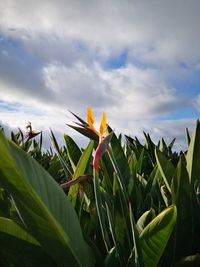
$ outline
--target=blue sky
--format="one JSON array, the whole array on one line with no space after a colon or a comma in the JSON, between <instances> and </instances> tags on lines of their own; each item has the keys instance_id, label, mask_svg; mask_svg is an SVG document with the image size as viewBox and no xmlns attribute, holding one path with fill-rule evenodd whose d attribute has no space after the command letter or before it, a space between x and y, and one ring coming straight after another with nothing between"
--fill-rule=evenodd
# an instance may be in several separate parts
<instances>
[{"instance_id":1,"label":"blue sky","mask_svg":"<svg viewBox=\"0 0 200 267\"><path fill-rule=\"evenodd\" d=\"M98 1L68 0L49 1L8 0L0 2L0 122L10 129L18 127L24 128L27 122L31 121L35 129L42 130L48 139L50 126L61 141L63 132L71 134L81 144L82 138L67 128L66 123L70 123L73 119L67 110L71 110L85 118L87 106L92 105L98 122L102 111L106 112L109 123L117 132L121 132L142 138L142 130L149 132L155 140L163 137L169 140L177 136L177 147L184 146L185 140L184 131L185 127L193 129L200 112L200 33L199 29L200 19L200 0L175 0L171 1L157 0Z\"/></svg>"}]
</instances>

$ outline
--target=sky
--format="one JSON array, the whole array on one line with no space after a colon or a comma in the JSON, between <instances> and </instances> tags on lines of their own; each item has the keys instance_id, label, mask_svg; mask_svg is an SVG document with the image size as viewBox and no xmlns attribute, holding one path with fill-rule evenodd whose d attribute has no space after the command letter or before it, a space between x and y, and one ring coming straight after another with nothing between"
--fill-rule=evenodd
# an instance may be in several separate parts
<instances>
[{"instance_id":1,"label":"sky","mask_svg":"<svg viewBox=\"0 0 200 267\"><path fill-rule=\"evenodd\" d=\"M149 132L155 142L164 137L168 143L172 138L177 137L177 147L182 148L185 143L185 128L194 129L196 120L199 116L200 108L200 0L87 0L59 0L55 1L47 0L7 0L0 2L0 123L8 129L25 128L27 122L31 121L34 129L43 130L47 146L49 141L49 128L53 130L58 139L62 143L64 133L69 134L79 143L83 144L87 142L83 137L77 134L65 124L75 121L69 112L70 110L85 119L87 106L92 106L98 127L102 111L106 112L108 123L116 132L138 137L142 139L143 131Z\"/></svg>"}]
</instances>

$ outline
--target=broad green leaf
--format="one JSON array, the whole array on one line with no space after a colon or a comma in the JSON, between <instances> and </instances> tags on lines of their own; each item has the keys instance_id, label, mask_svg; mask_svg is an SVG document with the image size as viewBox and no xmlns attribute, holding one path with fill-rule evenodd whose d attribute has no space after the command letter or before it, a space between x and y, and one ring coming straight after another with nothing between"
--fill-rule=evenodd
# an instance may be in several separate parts
<instances>
[{"instance_id":1,"label":"broad green leaf","mask_svg":"<svg viewBox=\"0 0 200 267\"><path fill-rule=\"evenodd\" d=\"M172 149L174 145L175 141L176 143L176 138L174 138L170 143L168 146L168 148Z\"/></svg>"},{"instance_id":2,"label":"broad green leaf","mask_svg":"<svg viewBox=\"0 0 200 267\"><path fill-rule=\"evenodd\" d=\"M109 225L110 231L112 236L113 242L115 246L116 250L116 254L121 265L122 266L124 266L123 260L123 256L120 249L120 244L117 239L117 236L115 230L114 222L113 217L109 208L106 202L105 203L107 214Z\"/></svg>"},{"instance_id":3,"label":"broad green leaf","mask_svg":"<svg viewBox=\"0 0 200 267\"><path fill-rule=\"evenodd\" d=\"M79 160L73 175L73 179L75 179L82 175L84 175L89 163L91 158L94 145L94 141L92 140L91 140L88 145L87 147L82 154ZM78 184L71 186L68 195L68 197L72 203L75 208L76 204L76 203L78 191Z\"/></svg>"},{"instance_id":4,"label":"broad green leaf","mask_svg":"<svg viewBox=\"0 0 200 267\"><path fill-rule=\"evenodd\" d=\"M102 266L109 267L113 266L118 267L122 267L118 259L117 252L115 247L113 247L109 252L106 257L104 263L104 265Z\"/></svg>"},{"instance_id":5,"label":"broad green leaf","mask_svg":"<svg viewBox=\"0 0 200 267\"><path fill-rule=\"evenodd\" d=\"M140 234L144 229L155 217L155 213L154 209L151 208L151 209L142 214L140 218L138 219L137 224L137 228Z\"/></svg>"},{"instance_id":6,"label":"broad green leaf","mask_svg":"<svg viewBox=\"0 0 200 267\"><path fill-rule=\"evenodd\" d=\"M57 153L61 164L65 173L66 177L70 176L69 175L69 174L72 175L71 171L69 167L66 162L66 161L61 152L55 136L54 135L52 131L51 132L51 138L55 149Z\"/></svg>"},{"instance_id":7,"label":"broad green leaf","mask_svg":"<svg viewBox=\"0 0 200 267\"><path fill-rule=\"evenodd\" d=\"M163 138L161 138L160 142L159 149L161 152L165 152L167 150L167 146Z\"/></svg>"},{"instance_id":8,"label":"broad green leaf","mask_svg":"<svg viewBox=\"0 0 200 267\"><path fill-rule=\"evenodd\" d=\"M131 225L132 234L134 247L133 248L130 257L129 257L127 266L143 267L144 266L144 262L143 257L141 244L139 236L139 234L135 221L132 210L131 205L129 202L129 213Z\"/></svg>"},{"instance_id":9,"label":"broad green leaf","mask_svg":"<svg viewBox=\"0 0 200 267\"><path fill-rule=\"evenodd\" d=\"M196 124L196 127L192 135L186 158L187 162L187 169L188 171L191 184L194 185L195 181L196 181L200 182L200 142L200 121L198 120Z\"/></svg>"},{"instance_id":10,"label":"broad green leaf","mask_svg":"<svg viewBox=\"0 0 200 267\"><path fill-rule=\"evenodd\" d=\"M154 219L145 227L140 236L141 243L143 256L144 260L144 267L156 267L163 253L172 232L174 228L176 222L177 212L176 206L173 205L164 210Z\"/></svg>"},{"instance_id":11,"label":"broad green leaf","mask_svg":"<svg viewBox=\"0 0 200 267\"><path fill-rule=\"evenodd\" d=\"M71 137L65 134L64 137L66 144L68 156L73 169L74 172L77 165L82 153L78 146L77 145Z\"/></svg>"},{"instance_id":12,"label":"broad green leaf","mask_svg":"<svg viewBox=\"0 0 200 267\"><path fill-rule=\"evenodd\" d=\"M150 135L145 133L144 131L143 133L144 135L146 140L146 144L145 144L147 148L150 155L150 158L153 165L154 165L156 161L155 157L155 153L154 153L156 145L155 147L155 145L151 139Z\"/></svg>"},{"instance_id":13,"label":"broad green leaf","mask_svg":"<svg viewBox=\"0 0 200 267\"><path fill-rule=\"evenodd\" d=\"M94 179L94 185L95 199L96 207L98 215L100 226L104 242L106 249L108 252L111 248L111 243L109 235L109 231L108 226L106 214L104 211L105 207L102 205L104 204L103 201L102 192L100 191L99 178L98 172L94 169L93 173Z\"/></svg>"},{"instance_id":14,"label":"broad green leaf","mask_svg":"<svg viewBox=\"0 0 200 267\"><path fill-rule=\"evenodd\" d=\"M137 165L138 161L136 155L134 154L132 154L129 159L129 163L128 161L129 165L130 171L133 176L135 176L137 172Z\"/></svg>"},{"instance_id":15,"label":"broad green leaf","mask_svg":"<svg viewBox=\"0 0 200 267\"><path fill-rule=\"evenodd\" d=\"M104 153L103 157L102 155L101 164L101 168L103 172L104 176L103 174L103 183L105 184L105 188L108 193L112 194L113 189L114 177L113 178L114 170L108 154L106 153Z\"/></svg>"},{"instance_id":16,"label":"broad green leaf","mask_svg":"<svg viewBox=\"0 0 200 267\"><path fill-rule=\"evenodd\" d=\"M158 150L155 150L156 158L158 166L159 169L164 181L167 188L170 193L171 193L171 181L175 172L175 168L172 163L168 160L166 158L163 153Z\"/></svg>"},{"instance_id":17,"label":"broad green leaf","mask_svg":"<svg viewBox=\"0 0 200 267\"><path fill-rule=\"evenodd\" d=\"M188 147L189 147L191 139L190 134L188 128L186 128L186 142Z\"/></svg>"},{"instance_id":18,"label":"broad green leaf","mask_svg":"<svg viewBox=\"0 0 200 267\"><path fill-rule=\"evenodd\" d=\"M177 222L176 227L174 232L175 236L175 240L172 240L174 244L173 251L176 260L180 259L180 258L192 254L192 238L193 234L192 217L192 213L191 190L188 173L186 169L185 163L181 156L172 182L172 194L173 202L177 207Z\"/></svg>"},{"instance_id":19,"label":"broad green leaf","mask_svg":"<svg viewBox=\"0 0 200 267\"><path fill-rule=\"evenodd\" d=\"M55 262L54 262L50 255L48 255L37 241L21 226L14 221L10 219L4 217L0 217L0 255L3 255L10 259L11 261L19 263L24 266L30 267L33 266L43 267L44 266L55 266Z\"/></svg>"},{"instance_id":20,"label":"broad green leaf","mask_svg":"<svg viewBox=\"0 0 200 267\"><path fill-rule=\"evenodd\" d=\"M81 230L76 213L62 190L49 174L33 159L13 143L7 140L4 135L0 132L0 170L1 184L12 196L20 213L20 215L29 232L43 247L46 252L50 254L57 264L59 266L93 266L92 257L90 256L88 247L83 238Z\"/></svg>"},{"instance_id":21,"label":"broad green leaf","mask_svg":"<svg viewBox=\"0 0 200 267\"><path fill-rule=\"evenodd\" d=\"M121 180L123 179L122 183L127 184L128 184L130 176L130 171L128 163L128 161L125 155L122 147L118 139L114 133L113 133L111 141L111 146L113 155L116 162L116 165L118 169L120 172ZM109 128L109 132L112 132L111 128Z\"/></svg>"},{"instance_id":22,"label":"broad green leaf","mask_svg":"<svg viewBox=\"0 0 200 267\"><path fill-rule=\"evenodd\" d=\"M123 201L128 203L128 188L127 188L123 174L123 169L121 163L118 158L119 155L114 154L113 151L113 147L111 147L111 148L108 152L108 154L112 163L113 167L113 168L115 171L121 192L124 199L125 200ZM127 174L129 171L129 180L131 176L130 173L129 166L127 161L125 157L124 160L125 158L124 164L126 164L128 169L127 170ZM127 182L128 184L128 181Z\"/></svg>"},{"instance_id":23,"label":"broad green leaf","mask_svg":"<svg viewBox=\"0 0 200 267\"><path fill-rule=\"evenodd\" d=\"M128 214L129 214L128 203L128 194L127 187L125 182L127 179L127 184L130 177L130 172L129 168L128 161L125 156L124 152L119 141L116 136L111 129L110 127L108 132L112 133L111 145L108 150L108 153L110 161L116 174L117 179L119 187L119 193L121 210L125 221L126 227L126 234L129 246L132 248L130 240L130 222ZM106 160L106 158L103 159Z\"/></svg>"},{"instance_id":24,"label":"broad green leaf","mask_svg":"<svg viewBox=\"0 0 200 267\"><path fill-rule=\"evenodd\" d=\"M120 213L118 212L120 211L116 211L114 224L115 228L115 232L117 237L117 239L121 246L123 246L123 245L125 238L125 233L124 235L126 226L124 219Z\"/></svg>"},{"instance_id":25,"label":"broad green leaf","mask_svg":"<svg viewBox=\"0 0 200 267\"><path fill-rule=\"evenodd\" d=\"M191 192L192 210L193 232L193 246L198 246L199 242L199 238L200 226L200 207L199 198L200 176L200 121L198 120L197 119L196 126L196 127L192 135L186 157L187 166L187 170L189 175L189 180L191 187Z\"/></svg>"},{"instance_id":26,"label":"broad green leaf","mask_svg":"<svg viewBox=\"0 0 200 267\"><path fill-rule=\"evenodd\" d=\"M9 217L11 216L11 211L12 203L9 197L3 188L0 187L0 216Z\"/></svg>"},{"instance_id":27,"label":"broad green leaf","mask_svg":"<svg viewBox=\"0 0 200 267\"><path fill-rule=\"evenodd\" d=\"M142 167L144 160L144 148L143 148L137 163L137 173L142 174Z\"/></svg>"},{"instance_id":28,"label":"broad green leaf","mask_svg":"<svg viewBox=\"0 0 200 267\"><path fill-rule=\"evenodd\" d=\"M86 169L92 154L93 149L94 145L94 141L90 141L90 142L87 147L82 154L80 159L79 160L73 176L73 180L74 179L84 174L84 173Z\"/></svg>"},{"instance_id":29,"label":"broad green leaf","mask_svg":"<svg viewBox=\"0 0 200 267\"><path fill-rule=\"evenodd\" d=\"M156 187L158 178L160 174L160 172L157 165L155 165L155 166L148 178L147 184L145 190L145 194L148 194L150 191L151 195L156 193Z\"/></svg>"},{"instance_id":30,"label":"broad green leaf","mask_svg":"<svg viewBox=\"0 0 200 267\"><path fill-rule=\"evenodd\" d=\"M128 214L129 214L128 199L129 201L128 191L127 187L124 180L125 180L123 175L122 174L122 166L120 161L119 163L119 159L118 157L119 155L113 153L113 146L108 150L108 154L112 163L113 167L113 168L115 171L118 183L119 193L119 197L121 209L126 226L125 228L126 230L126 235L129 247L132 249L132 247L130 239L130 222ZM121 154L122 158L124 157L124 163L128 169L126 169L127 173L129 172L129 180L131 177L128 162L126 158L125 159L125 155ZM114 145L114 149L116 145ZM117 136L113 137L116 138L116 137Z\"/></svg>"}]
</instances>

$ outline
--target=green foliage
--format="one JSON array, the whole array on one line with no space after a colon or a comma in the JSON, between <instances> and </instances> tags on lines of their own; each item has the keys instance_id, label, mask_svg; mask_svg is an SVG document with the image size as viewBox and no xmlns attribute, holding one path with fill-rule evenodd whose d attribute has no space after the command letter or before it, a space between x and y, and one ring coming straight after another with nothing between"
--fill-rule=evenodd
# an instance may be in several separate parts
<instances>
[{"instance_id":1,"label":"green foliage","mask_svg":"<svg viewBox=\"0 0 200 267\"><path fill-rule=\"evenodd\" d=\"M51 138L55 153L50 147L48 151L42 148L42 133L33 131L30 123L28 126L29 132L27 136L20 130L16 133L11 132L11 140L7 139L1 129L0 136L0 263L3 266L88 266L152 267L198 266L200 246L200 124L198 120L196 128L191 138L187 129L186 134L188 151L179 153L173 150L174 138L168 145L163 138L156 145L152 140L149 134L144 133L144 145L135 137L125 136L124 142L121 134L118 138L109 126L107 135L103 138L96 135L86 122L76 115L72 113L79 121L78 126L70 126L80 133L90 138L88 146L82 150L70 136L64 135L65 145L60 147L52 131Z\"/></svg>"},{"instance_id":2,"label":"green foliage","mask_svg":"<svg viewBox=\"0 0 200 267\"><path fill-rule=\"evenodd\" d=\"M144 266L147 267L152 267L157 266L158 263L161 257L169 239L174 227L176 220L177 213L176 206L171 206L164 210L145 227L140 236L141 242L142 252L144 259Z\"/></svg>"},{"instance_id":3,"label":"green foliage","mask_svg":"<svg viewBox=\"0 0 200 267\"><path fill-rule=\"evenodd\" d=\"M11 142L8 142L1 132L0 135L0 154L5 156L1 157L0 166L0 170L1 184L4 189L12 195L13 200L20 215L21 221L31 234L41 245L46 252L51 256L58 266L66 266L70 263L73 266L91 266L91 257L89 254L89 248L83 239L79 223L76 215L72 207L64 193L48 173L33 159Z\"/></svg>"},{"instance_id":4,"label":"green foliage","mask_svg":"<svg viewBox=\"0 0 200 267\"><path fill-rule=\"evenodd\" d=\"M56 265L55 264L51 257L49 257L42 247L27 231L24 226L19 224L15 221L5 217L0 217L0 230L1 228L0 237L0 255L8 258L8 261L18 266L23 262L23 266L47 266L51 267Z\"/></svg>"}]
</instances>

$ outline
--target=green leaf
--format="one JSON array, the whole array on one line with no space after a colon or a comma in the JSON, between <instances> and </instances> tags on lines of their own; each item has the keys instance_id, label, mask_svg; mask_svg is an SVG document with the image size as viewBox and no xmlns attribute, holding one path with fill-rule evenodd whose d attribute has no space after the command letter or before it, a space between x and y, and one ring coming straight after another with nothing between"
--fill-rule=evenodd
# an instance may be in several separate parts
<instances>
[{"instance_id":1,"label":"green leaf","mask_svg":"<svg viewBox=\"0 0 200 267\"><path fill-rule=\"evenodd\" d=\"M62 154L56 139L52 131L51 132L51 138L55 149L57 153L61 164L65 173L66 177L70 176L69 175L69 174L72 175L71 170L70 170L68 165L67 164L65 159Z\"/></svg>"},{"instance_id":2,"label":"green leaf","mask_svg":"<svg viewBox=\"0 0 200 267\"><path fill-rule=\"evenodd\" d=\"M151 193L151 195L153 195L157 193L157 181L160 174L160 172L157 165L155 165L155 166L148 178L147 184L145 190L145 195L149 193Z\"/></svg>"},{"instance_id":3,"label":"green leaf","mask_svg":"<svg viewBox=\"0 0 200 267\"><path fill-rule=\"evenodd\" d=\"M95 200L99 221L101 230L104 242L107 252L111 249L111 243L109 235L109 229L107 225L107 219L106 215L104 211L105 207L102 205L104 204L103 201L102 192L100 191L99 178L98 172L94 170L93 169L94 183Z\"/></svg>"},{"instance_id":4,"label":"green leaf","mask_svg":"<svg viewBox=\"0 0 200 267\"><path fill-rule=\"evenodd\" d=\"M155 152L155 147L156 147L152 140L151 139L150 135L145 133L145 132L142 133L144 134L146 141L146 145L148 152L149 152L151 161L154 166L155 161L156 163L155 155L154 150Z\"/></svg>"},{"instance_id":5,"label":"green leaf","mask_svg":"<svg viewBox=\"0 0 200 267\"><path fill-rule=\"evenodd\" d=\"M188 128L185 129L186 133L186 140L188 147L189 147L191 139L190 134Z\"/></svg>"},{"instance_id":6,"label":"green leaf","mask_svg":"<svg viewBox=\"0 0 200 267\"><path fill-rule=\"evenodd\" d=\"M190 182L193 186L195 182L196 181L200 182L200 156L199 158L200 152L200 121L198 120L196 124L196 127L192 135L186 158L187 162L187 169L189 174Z\"/></svg>"},{"instance_id":7,"label":"green leaf","mask_svg":"<svg viewBox=\"0 0 200 267\"><path fill-rule=\"evenodd\" d=\"M168 146L168 148L172 149L176 141L176 138L174 138L170 143Z\"/></svg>"},{"instance_id":8,"label":"green leaf","mask_svg":"<svg viewBox=\"0 0 200 267\"><path fill-rule=\"evenodd\" d=\"M158 166L159 169L164 181L167 188L170 193L171 193L171 181L175 172L175 168L172 163L168 160L166 158L163 153L158 150L155 150L156 158Z\"/></svg>"},{"instance_id":9,"label":"green leaf","mask_svg":"<svg viewBox=\"0 0 200 267\"><path fill-rule=\"evenodd\" d=\"M116 233L114 223L113 217L109 208L106 202L105 203L107 213L108 223L109 221L109 226L113 241L114 244L116 249L118 259L122 267L123 266L124 266L123 260L123 256L120 250L120 243L118 242Z\"/></svg>"},{"instance_id":10,"label":"green leaf","mask_svg":"<svg viewBox=\"0 0 200 267\"><path fill-rule=\"evenodd\" d=\"M91 140L87 147L82 154L79 160L73 175L73 179L75 179L82 175L84 175L89 163L91 158L94 145L94 141L92 140ZM76 204L76 203L78 191L78 184L71 186L68 195L68 197L72 203L75 208Z\"/></svg>"},{"instance_id":11,"label":"green leaf","mask_svg":"<svg viewBox=\"0 0 200 267\"><path fill-rule=\"evenodd\" d=\"M143 256L144 260L144 266L147 267L156 267L163 253L172 232L174 228L176 222L177 212L176 206L173 205L164 210L154 219L148 224L142 232L140 236L141 243Z\"/></svg>"},{"instance_id":12,"label":"green leaf","mask_svg":"<svg viewBox=\"0 0 200 267\"><path fill-rule=\"evenodd\" d=\"M128 215L129 213L128 200L129 202L128 188L129 180L133 178L132 177L130 171L128 161L125 155L122 147L119 140L118 139L114 133L113 133L111 141L111 145L108 151L109 158L113 168L114 172L116 175L118 185L119 197L119 201L125 224L126 225L125 230L126 234L127 244L128 245L130 250L132 249L132 244L130 240L131 229L130 228L130 219ZM113 132L109 126L108 128L109 132ZM106 160L106 158L103 159ZM112 174L113 176L113 171Z\"/></svg>"},{"instance_id":13,"label":"green leaf","mask_svg":"<svg viewBox=\"0 0 200 267\"><path fill-rule=\"evenodd\" d=\"M104 176L103 177L103 181L105 184L105 188L108 193L112 194L113 192L114 180L113 176L114 170L108 154L109 153L104 153L104 154L101 159L101 168L103 172Z\"/></svg>"},{"instance_id":14,"label":"green leaf","mask_svg":"<svg viewBox=\"0 0 200 267\"><path fill-rule=\"evenodd\" d=\"M136 224L134 219L132 210L131 205L129 202L129 213L131 225L132 234L134 246L131 253L130 257L129 257L127 266L143 267L144 265L144 261L142 251L141 243L140 241L138 229L137 230Z\"/></svg>"},{"instance_id":15,"label":"green leaf","mask_svg":"<svg viewBox=\"0 0 200 267\"><path fill-rule=\"evenodd\" d=\"M165 152L167 150L167 146L163 138L161 138L159 148L161 152Z\"/></svg>"},{"instance_id":16,"label":"green leaf","mask_svg":"<svg viewBox=\"0 0 200 267\"><path fill-rule=\"evenodd\" d=\"M185 163L181 156L172 182L172 194L173 202L177 207L177 224L175 230L175 240L173 240L174 245L173 250L174 255L176 260L180 259L180 258L192 254L192 239L193 233L192 218L191 190L188 173L186 169Z\"/></svg>"},{"instance_id":17,"label":"green leaf","mask_svg":"<svg viewBox=\"0 0 200 267\"><path fill-rule=\"evenodd\" d=\"M118 267L122 267L118 259L118 255L115 247L113 247L109 252L106 257L105 262L104 260L104 265L102 266L109 267L113 266Z\"/></svg>"},{"instance_id":18,"label":"green leaf","mask_svg":"<svg viewBox=\"0 0 200 267\"><path fill-rule=\"evenodd\" d=\"M112 137L111 142L112 153L116 163L118 170L120 170L121 183L128 184L130 177L130 171L128 161L125 155L122 147L118 139L114 133L113 133ZM112 132L111 128L109 128L109 132ZM122 180L123 178L123 182Z\"/></svg>"},{"instance_id":19,"label":"green leaf","mask_svg":"<svg viewBox=\"0 0 200 267\"><path fill-rule=\"evenodd\" d=\"M144 148L143 148L139 158L137 162L137 173L141 174L142 176L142 166L144 162Z\"/></svg>"},{"instance_id":20,"label":"green leaf","mask_svg":"<svg viewBox=\"0 0 200 267\"><path fill-rule=\"evenodd\" d=\"M189 175L189 181L191 188L192 213L193 229L193 245L194 247L198 246L199 242L199 238L200 226L200 206L199 199L200 177L200 156L199 158L200 152L200 121L198 120L197 119L196 127L192 135L188 150L186 157L187 166L187 170Z\"/></svg>"},{"instance_id":21,"label":"green leaf","mask_svg":"<svg viewBox=\"0 0 200 267\"><path fill-rule=\"evenodd\" d=\"M55 266L55 262L53 260L50 255L48 255L37 241L21 226L14 221L10 219L4 217L0 217L0 255L4 255L7 258L12 262L18 263L28 267L35 266L41 267L44 266Z\"/></svg>"},{"instance_id":22,"label":"green leaf","mask_svg":"<svg viewBox=\"0 0 200 267\"><path fill-rule=\"evenodd\" d=\"M138 219L137 224L137 228L140 234L144 229L155 217L155 213L154 209L151 208L151 209L143 213L141 217Z\"/></svg>"},{"instance_id":23,"label":"green leaf","mask_svg":"<svg viewBox=\"0 0 200 267\"><path fill-rule=\"evenodd\" d=\"M7 141L4 135L0 132L0 174L2 187L6 189L7 192L11 194L15 202L21 217L29 232L43 247L46 252L50 254L57 264L59 266L93 266L92 259L88 247L83 238L81 230L76 213L62 190L49 174L33 159L14 144L14 143Z\"/></svg>"},{"instance_id":24,"label":"green leaf","mask_svg":"<svg viewBox=\"0 0 200 267\"><path fill-rule=\"evenodd\" d=\"M68 156L73 169L75 172L75 169L77 165L82 153L78 146L71 137L65 134L64 137L66 144Z\"/></svg>"}]
</instances>

